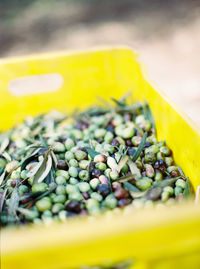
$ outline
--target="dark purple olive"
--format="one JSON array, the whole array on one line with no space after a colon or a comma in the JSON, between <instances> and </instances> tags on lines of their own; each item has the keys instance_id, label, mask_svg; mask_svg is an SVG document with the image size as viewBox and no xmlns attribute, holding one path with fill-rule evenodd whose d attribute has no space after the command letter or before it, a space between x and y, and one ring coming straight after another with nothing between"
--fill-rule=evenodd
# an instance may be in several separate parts
<instances>
[{"instance_id":1,"label":"dark purple olive","mask_svg":"<svg viewBox=\"0 0 200 269\"><path fill-rule=\"evenodd\" d=\"M90 197L89 193L85 192L83 192L82 195L85 200L89 199Z\"/></svg>"},{"instance_id":2,"label":"dark purple olive","mask_svg":"<svg viewBox=\"0 0 200 269\"><path fill-rule=\"evenodd\" d=\"M154 167L157 171L158 169L163 175L166 171L166 167L165 163L162 159L157 161L156 161L154 165Z\"/></svg>"},{"instance_id":3,"label":"dark purple olive","mask_svg":"<svg viewBox=\"0 0 200 269\"><path fill-rule=\"evenodd\" d=\"M103 184L99 185L97 189L98 193L99 193L104 197L106 197L110 192L110 188L108 184Z\"/></svg>"},{"instance_id":4,"label":"dark purple olive","mask_svg":"<svg viewBox=\"0 0 200 269\"><path fill-rule=\"evenodd\" d=\"M81 210L80 203L77 201L71 201L66 205L66 209L71 212L79 213Z\"/></svg>"},{"instance_id":5,"label":"dark purple olive","mask_svg":"<svg viewBox=\"0 0 200 269\"><path fill-rule=\"evenodd\" d=\"M119 199L128 198L129 196L128 192L124 189L120 187L119 187L115 190L114 194L117 199Z\"/></svg>"},{"instance_id":6,"label":"dark purple olive","mask_svg":"<svg viewBox=\"0 0 200 269\"><path fill-rule=\"evenodd\" d=\"M101 174L102 176L102 171L99 169L96 168L92 170L91 173L92 178L98 178Z\"/></svg>"},{"instance_id":7,"label":"dark purple olive","mask_svg":"<svg viewBox=\"0 0 200 269\"><path fill-rule=\"evenodd\" d=\"M78 167L77 169L78 173L83 170L82 168Z\"/></svg>"},{"instance_id":8,"label":"dark purple olive","mask_svg":"<svg viewBox=\"0 0 200 269\"><path fill-rule=\"evenodd\" d=\"M67 211L67 217L70 218L77 217L77 213L75 212Z\"/></svg>"},{"instance_id":9,"label":"dark purple olive","mask_svg":"<svg viewBox=\"0 0 200 269\"><path fill-rule=\"evenodd\" d=\"M130 156L133 156L134 155L136 150L132 147L128 148L127 154Z\"/></svg>"},{"instance_id":10,"label":"dark purple olive","mask_svg":"<svg viewBox=\"0 0 200 269\"><path fill-rule=\"evenodd\" d=\"M108 125L106 128L106 130L112 133L114 133L114 127L112 125Z\"/></svg>"},{"instance_id":11,"label":"dark purple olive","mask_svg":"<svg viewBox=\"0 0 200 269\"><path fill-rule=\"evenodd\" d=\"M133 146L131 139L129 139L125 140L125 142L126 146L131 147Z\"/></svg>"},{"instance_id":12,"label":"dark purple olive","mask_svg":"<svg viewBox=\"0 0 200 269\"><path fill-rule=\"evenodd\" d=\"M121 208L131 203L131 200L130 199L122 198L124 199L120 199L118 202L118 206Z\"/></svg>"},{"instance_id":13,"label":"dark purple olive","mask_svg":"<svg viewBox=\"0 0 200 269\"><path fill-rule=\"evenodd\" d=\"M67 170L68 169L68 165L65 160L59 160L58 159L57 168L63 170Z\"/></svg>"}]
</instances>

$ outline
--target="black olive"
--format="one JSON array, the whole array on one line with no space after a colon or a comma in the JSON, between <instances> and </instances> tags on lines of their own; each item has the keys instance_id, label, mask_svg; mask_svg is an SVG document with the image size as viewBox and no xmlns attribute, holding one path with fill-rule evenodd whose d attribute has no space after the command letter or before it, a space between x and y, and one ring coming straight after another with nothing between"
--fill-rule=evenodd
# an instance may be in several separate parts
<instances>
[{"instance_id":1,"label":"black olive","mask_svg":"<svg viewBox=\"0 0 200 269\"><path fill-rule=\"evenodd\" d=\"M98 186L97 190L103 197L107 196L110 192L110 188L108 184L102 184Z\"/></svg>"},{"instance_id":2,"label":"black olive","mask_svg":"<svg viewBox=\"0 0 200 269\"><path fill-rule=\"evenodd\" d=\"M65 160L59 160L58 159L57 168L63 170L67 170L68 169L68 165Z\"/></svg>"},{"instance_id":3,"label":"black olive","mask_svg":"<svg viewBox=\"0 0 200 269\"><path fill-rule=\"evenodd\" d=\"M81 210L80 203L77 201L73 201L75 200L71 201L66 205L66 209L71 212L79 213Z\"/></svg>"}]
</instances>

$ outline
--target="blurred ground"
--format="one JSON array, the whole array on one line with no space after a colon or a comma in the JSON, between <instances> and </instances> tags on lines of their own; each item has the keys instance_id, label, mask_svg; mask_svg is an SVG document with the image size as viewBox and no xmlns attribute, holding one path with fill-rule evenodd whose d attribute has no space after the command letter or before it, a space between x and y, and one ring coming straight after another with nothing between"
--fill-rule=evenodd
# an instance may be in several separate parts
<instances>
[{"instance_id":1,"label":"blurred ground","mask_svg":"<svg viewBox=\"0 0 200 269\"><path fill-rule=\"evenodd\" d=\"M200 127L200 15L200 0L192 0L188 1L184 0L163 1L153 0L146 1L138 0L70 0L59 0L55 1L51 0L45 0L41 1L37 0L0 0L0 57L3 57L55 50L66 49L82 49L94 46L123 44L128 45L139 51L141 59L146 65L151 79L161 89L191 117Z\"/></svg>"}]
</instances>

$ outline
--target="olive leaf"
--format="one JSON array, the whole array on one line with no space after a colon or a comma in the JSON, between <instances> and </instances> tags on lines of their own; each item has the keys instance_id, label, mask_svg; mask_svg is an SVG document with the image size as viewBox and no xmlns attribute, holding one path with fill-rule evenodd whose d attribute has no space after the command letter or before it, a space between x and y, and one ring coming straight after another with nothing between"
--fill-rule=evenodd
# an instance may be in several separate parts
<instances>
[{"instance_id":1,"label":"olive leaf","mask_svg":"<svg viewBox=\"0 0 200 269\"><path fill-rule=\"evenodd\" d=\"M0 175L2 175L4 171L5 167L4 165L0 170Z\"/></svg>"},{"instance_id":2,"label":"olive leaf","mask_svg":"<svg viewBox=\"0 0 200 269\"><path fill-rule=\"evenodd\" d=\"M118 151L115 155L115 158L118 163L119 161L122 157L126 156L126 154L128 150L129 149L124 146L126 145L121 144L120 140L119 142L120 138L119 136L118 139L117 139L120 144L120 145L121 146L117 147Z\"/></svg>"},{"instance_id":3,"label":"olive leaf","mask_svg":"<svg viewBox=\"0 0 200 269\"><path fill-rule=\"evenodd\" d=\"M120 113L124 113L128 112L132 113L136 111L137 111L137 110L142 108L142 104L135 104L137 105L133 105L121 107L116 108L116 112Z\"/></svg>"},{"instance_id":4,"label":"olive leaf","mask_svg":"<svg viewBox=\"0 0 200 269\"><path fill-rule=\"evenodd\" d=\"M32 148L41 148L41 145L38 145L37 143L33 143L29 145L24 148L22 148L14 152L14 155L21 155L25 154Z\"/></svg>"},{"instance_id":5,"label":"olive leaf","mask_svg":"<svg viewBox=\"0 0 200 269\"><path fill-rule=\"evenodd\" d=\"M46 142L41 134L39 134L39 138L41 143L43 147L48 148L48 146Z\"/></svg>"},{"instance_id":6,"label":"olive leaf","mask_svg":"<svg viewBox=\"0 0 200 269\"><path fill-rule=\"evenodd\" d=\"M33 218L35 214L34 213L34 212L28 209L22 208L20 207L19 206L16 210L23 215L28 217Z\"/></svg>"},{"instance_id":7,"label":"olive leaf","mask_svg":"<svg viewBox=\"0 0 200 269\"><path fill-rule=\"evenodd\" d=\"M86 110L78 115L78 119L79 117L88 116L86 115L91 116L92 116L96 114L104 114L109 112L110 110L106 108L100 107L95 107L97 106L90 108Z\"/></svg>"},{"instance_id":8,"label":"olive leaf","mask_svg":"<svg viewBox=\"0 0 200 269\"><path fill-rule=\"evenodd\" d=\"M113 108L112 104L103 98L99 96L96 96L96 99L104 105L104 106L112 111L113 109Z\"/></svg>"},{"instance_id":9,"label":"olive leaf","mask_svg":"<svg viewBox=\"0 0 200 269\"><path fill-rule=\"evenodd\" d=\"M146 142L147 134L148 133L144 133L144 134L140 143L132 158L133 162L135 162L137 160L141 153L143 149Z\"/></svg>"},{"instance_id":10,"label":"olive leaf","mask_svg":"<svg viewBox=\"0 0 200 269\"><path fill-rule=\"evenodd\" d=\"M139 189L132 184L128 182L124 182L123 184L125 189L129 190L127 191L141 192Z\"/></svg>"},{"instance_id":11,"label":"olive leaf","mask_svg":"<svg viewBox=\"0 0 200 269\"><path fill-rule=\"evenodd\" d=\"M41 166L43 162L43 160L42 160L37 163L36 164L27 174L27 178L34 176L37 172Z\"/></svg>"},{"instance_id":12,"label":"olive leaf","mask_svg":"<svg viewBox=\"0 0 200 269\"><path fill-rule=\"evenodd\" d=\"M147 192L148 191L140 191L139 189L136 191L132 191L130 190L131 197L135 199L143 197L145 197L145 196Z\"/></svg>"},{"instance_id":13,"label":"olive leaf","mask_svg":"<svg viewBox=\"0 0 200 269\"><path fill-rule=\"evenodd\" d=\"M120 174L121 169L122 169L129 159L129 157L127 156L126 156L122 157L122 158L118 164L118 171Z\"/></svg>"},{"instance_id":14,"label":"olive leaf","mask_svg":"<svg viewBox=\"0 0 200 269\"><path fill-rule=\"evenodd\" d=\"M44 197L48 196L48 195L54 191L56 189L57 185L55 184L56 185L50 188L52 189L48 189L50 190L44 192L40 195L36 197L32 200L23 205L23 207L26 207L30 205L31 204L32 205L36 202Z\"/></svg>"},{"instance_id":15,"label":"olive leaf","mask_svg":"<svg viewBox=\"0 0 200 269\"><path fill-rule=\"evenodd\" d=\"M47 153L45 157L42 161L40 166L39 167L39 168L34 175L34 177L33 184L42 182L47 176L49 173L51 169L52 165L52 159L51 155Z\"/></svg>"},{"instance_id":16,"label":"olive leaf","mask_svg":"<svg viewBox=\"0 0 200 269\"><path fill-rule=\"evenodd\" d=\"M153 187L162 187L162 188L170 185L177 181L180 177L174 177L176 178L171 178L162 180L157 182L153 182Z\"/></svg>"},{"instance_id":17,"label":"olive leaf","mask_svg":"<svg viewBox=\"0 0 200 269\"><path fill-rule=\"evenodd\" d=\"M151 124L151 125L154 129L155 131L155 123L154 118L151 111L150 107L148 103L147 103L143 105L142 108L142 112L146 120L148 120Z\"/></svg>"},{"instance_id":18,"label":"olive leaf","mask_svg":"<svg viewBox=\"0 0 200 269\"><path fill-rule=\"evenodd\" d=\"M6 173L6 171L3 171L3 172L0 177L0 186L1 186L5 177ZM3 167L3 169L4 169L4 168Z\"/></svg>"},{"instance_id":19,"label":"olive leaf","mask_svg":"<svg viewBox=\"0 0 200 269\"><path fill-rule=\"evenodd\" d=\"M114 98L111 98L111 99L117 106L121 107L125 107L126 105L126 101L124 100L121 101Z\"/></svg>"},{"instance_id":20,"label":"olive leaf","mask_svg":"<svg viewBox=\"0 0 200 269\"><path fill-rule=\"evenodd\" d=\"M129 160L128 161L128 165L130 169L131 173L134 177L136 179L138 179L142 177L141 174L141 173L137 166L133 161Z\"/></svg>"},{"instance_id":21,"label":"olive leaf","mask_svg":"<svg viewBox=\"0 0 200 269\"><path fill-rule=\"evenodd\" d=\"M50 153L52 157L52 161L54 162L54 166L57 167L57 165L58 161L56 156L54 152L53 153L53 149Z\"/></svg>"},{"instance_id":22,"label":"olive leaf","mask_svg":"<svg viewBox=\"0 0 200 269\"><path fill-rule=\"evenodd\" d=\"M6 152L3 152L2 155L6 160L10 162L12 159L10 155Z\"/></svg>"},{"instance_id":23,"label":"olive leaf","mask_svg":"<svg viewBox=\"0 0 200 269\"><path fill-rule=\"evenodd\" d=\"M42 194L44 192L39 192L41 191L37 192L30 192L25 194L21 196L20 197L20 201L24 200L25 199L31 199L36 197Z\"/></svg>"},{"instance_id":24,"label":"olive leaf","mask_svg":"<svg viewBox=\"0 0 200 269\"><path fill-rule=\"evenodd\" d=\"M21 171L25 169L26 165L35 157L41 148L41 147L34 150L34 148L24 159L21 163L20 166L21 164Z\"/></svg>"},{"instance_id":25,"label":"olive leaf","mask_svg":"<svg viewBox=\"0 0 200 269\"><path fill-rule=\"evenodd\" d=\"M9 144L9 142L10 142L8 137L6 137L1 144L0 149L0 155L3 153Z\"/></svg>"},{"instance_id":26,"label":"olive leaf","mask_svg":"<svg viewBox=\"0 0 200 269\"><path fill-rule=\"evenodd\" d=\"M190 182L188 178L187 177L186 182L184 192L183 191L184 196L188 198L189 197L193 194L192 189L191 183Z\"/></svg>"},{"instance_id":27,"label":"olive leaf","mask_svg":"<svg viewBox=\"0 0 200 269\"><path fill-rule=\"evenodd\" d=\"M17 215L16 211L19 205L20 197L19 191L18 190L16 186L15 188L14 188L9 201L8 206L8 217L13 221L17 219Z\"/></svg>"},{"instance_id":28,"label":"olive leaf","mask_svg":"<svg viewBox=\"0 0 200 269\"><path fill-rule=\"evenodd\" d=\"M132 175L127 175L119 178L116 180L115 181L121 182L121 183L132 180L135 180L135 175L130 174Z\"/></svg>"},{"instance_id":29,"label":"olive leaf","mask_svg":"<svg viewBox=\"0 0 200 269\"><path fill-rule=\"evenodd\" d=\"M185 177L183 172L181 168L177 166L178 169L181 175L181 176Z\"/></svg>"},{"instance_id":30,"label":"olive leaf","mask_svg":"<svg viewBox=\"0 0 200 269\"><path fill-rule=\"evenodd\" d=\"M3 207L5 200L7 194L8 188L5 188L5 189L0 200L0 212L2 212Z\"/></svg>"},{"instance_id":31,"label":"olive leaf","mask_svg":"<svg viewBox=\"0 0 200 269\"><path fill-rule=\"evenodd\" d=\"M92 159L93 160L95 156L100 154L102 153L97 152L94 150L90 148L86 148L86 149L88 153Z\"/></svg>"},{"instance_id":32,"label":"olive leaf","mask_svg":"<svg viewBox=\"0 0 200 269\"><path fill-rule=\"evenodd\" d=\"M46 178L46 184L48 184L48 185L53 182L55 182L54 177L54 169L51 168L50 172L49 173Z\"/></svg>"},{"instance_id":33,"label":"olive leaf","mask_svg":"<svg viewBox=\"0 0 200 269\"><path fill-rule=\"evenodd\" d=\"M107 164L112 170L113 171L118 171L118 166L116 162L115 158L109 156L107 159Z\"/></svg>"}]
</instances>

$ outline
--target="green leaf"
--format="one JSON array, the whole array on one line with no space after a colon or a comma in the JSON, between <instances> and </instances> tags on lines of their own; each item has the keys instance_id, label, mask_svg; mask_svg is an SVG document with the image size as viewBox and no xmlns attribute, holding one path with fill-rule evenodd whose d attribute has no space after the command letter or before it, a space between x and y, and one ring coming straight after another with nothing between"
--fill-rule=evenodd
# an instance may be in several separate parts
<instances>
[{"instance_id":1,"label":"green leaf","mask_svg":"<svg viewBox=\"0 0 200 269\"><path fill-rule=\"evenodd\" d=\"M94 150L90 148L86 148L86 149L88 153L92 159L93 160L95 156L100 154L102 153L97 152Z\"/></svg>"},{"instance_id":2,"label":"green leaf","mask_svg":"<svg viewBox=\"0 0 200 269\"><path fill-rule=\"evenodd\" d=\"M4 151L2 154L2 155L9 163L12 159L11 156L7 153L9 152Z\"/></svg>"},{"instance_id":3,"label":"green leaf","mask_svg":"<svg viewBox=\"0 0 200 269\"><path fill-rule=\"evenodd\" d=\"M0 170L0 175L2 175L4 171L5 167L4 165ZM0 183L0 185L1 185L1 184Z\"/></svg>"},{"instance_id":4,"label":"green leaf","mask_svg":"<svg viewBox=\"0 0 200 269\"><path fill-rule=\"evenodd\" d=\"M45 157L42 161L40 167L39 165L39 169L36 172L34 176L33 184L42 182L47 176L49 173L51 169L52 165L52 158L50 154L48 152Z\"/></svg>"},{"instance_id":5,"label":"green leaf","mask_svg":"<svg viewBox=\"0 0 200 269\"><path fill-rule=\"evenodd\" d=\"M142 177L141 174L140 170L138 168L134 162L130 160L128 161L128 165L130 169L132 176L134 176L135 179L138 179Z\"/></svg>"},{"instance_id":6,"label":"green leaf","mask_svg":"<svg viewBox=\"0 0 200 269\"><path fill-rule=\"evenodd\" d=\"M116 108L116 112L121 113L129 112L132 113L136 111L137 111L137 110L142 108L142 104L138 104L134 105L126 106L122 107L118 107Z\"/></svg>"},{"instance_id":7,"label":"green leaf","mask_svg":"<svg viewBox=\"0 0 200 269\"><path fill-rule=\"evenodd\" d=\"M4 171L3 172L0 177L0 186L1 186L5 177L6 173L6 171ZM4 170L4 166L3 169Z\"/></svg>"},{"instance_id":8,"label":"green leaf","mask_svg":"<svg viewBox=\"0 0 200 269\"><path fill-rule=\"evenodd\" d=\"M43 193L35 198L31 201L30 201L23 205L23 207L27 207L29 204L33 204L37 201L43 198L44 197L49 195L50 194L56 189L57 185L56 185L49 190Z\"/></svg>"},{"instance_id":9,"label":"green leaf","mask_svg":"<svg viewBox=\"0 0 200 269\"><path fill-rule=\"evenodd\" d=\"M183 172L181 168L177 166L178 169L182 177L185 177Z\"/></svg>"},{"instance_id":10,"label":"green leaf","mask_svg":"<svg viewBox=\"0 0 200 269\"><path fill-rule=\"evenodd\" d=\"M17 217L16 211L19 205L20 197L19 191L18 190L16 186L15 188L14 188L9 201L8 208L8 216L10 219L10 221L14 221L18 218Z\"/></svg>"},{"instance_id":11,"label":"green leaf","mask_svg":"<svg viewBox=\"0 0 200 269\"><path fill-rule=\"evenodd\" d=\"M138 147L132 158L133 162L135 162L137 160L141 153L143 149L146 142L147 134L148 133L144 133L143 137L142 138L141 142Z\"/></svg>"},{"instance_id":12,"label":"green leaf","mask_svg":"<svg viewBox=\"0 0 200 269\"><path fill-rule=\"evenodd\" d=\"M88 116L92 116L96 114L104 114L110 112L110 110L106 108L100 107L95 107L97 106L90 108L87 110L86 110L78 115L78 117Z\"/></svg>"},{"instance_id":13,"label":"green leaf","mask_svg":"<svg viewBox=\"0 0 200 269\"><path fill-rule=\"evenodd\" d=\"M51 168L50 172L49 173L46 178L46 182L48 185L53 182L55 182L54 178L55 180L54 173L54 169Z\"/></svg>"},{"instance_id":14,"label":"green leaf","mask_svg":"<svg viewBox=\"0 0 200 269\"><path fill-rule=\"evenodd\" d=\"M189 179L186 179L186 183L185 187L184 192L183 191L184 196L188 198L189 197L193 194L192 189L191 183L190 183Z\"/></svg>"},{"instance_id":15,"label":"green leaf","mask_svg":"<svg viewBox=\"0 0 200 269\"><path fill-rule=\"evenodd\" d=\"M1 144L0 149L0 155L3 153L9 144L9 142L10 142L8 137L6 137Z\"/></svg>"},{"instance_id":16,"label":"green leaf","mask_svg":"<svg viewBox=\"0 0 200 269\"><path fill-rule=\"evenodd\" d=\"M122 157L118 164L118 171L120 174L121 169L122 169L129 159L129 156L125 156L123 157Z\"/></svg>"},{"instance_id":17,"label":"green leaf","mask_svg":"<svg viewBox=\"0 0 200 269\"><path fill-rule=\"evenodd\" d=\"M156 182L153 183L153 187L162 187L162 188L170 185L177 181L180 177L175 177L177 178L172 178L166 179Z\"/></svg>"},{"instance_id":18,"label":"green leaf","mask_svg":"<svg viewBox=\"0 0 200 269\"><path fill-rule=\"evenodd\" d=\"M53 163L55 168L57 167L57 162L58 164L57 158L54 152L53 153L53 149L50 154L51 154Z\"/></svg>"},{"instance_id":19,"label":"green leaf","mask_svg":"<svg viewBox=\"0 0 200 269\"><path fill-rule=\"evenodd\" d=\"M122 100L123 101L120 101L114 98L111 98L111 99L117 106L121 107L125 107L126 106L126 102Z\"/></svg>"},{"instance_id":20,"label":"green leaf","mask_svg":"<svg viewBox=\"0 0 200 269\"><path fill-rule=\"evenodd\" d=\"M129 190L127 191L141 192L139 189L132 184L128 182L124 182L123 184L125 189Z\"/></svg>"},{"instance_id":21,"label":"green leaf","mask_svg":"<svg viewBox=\"0 0 200 269\"><path fill-rule=\"evenodd\" d=\"M7 193L8 189L6 187L5 189L0 200L0 212L2 212L3 207Z\"/></svg>"},{"instance_id":22,"label":"green leaf","mask_svg":"<svg viewBox=\"0 0 200 269\"><path fill-rule=\"evenodd\" d=\"M121 138L119 136L117 139L120 144L120 145L121 146L117 147L118 151L115 155L115 158L117 162L118 163L121 158L125 156L126 156L126 154L128 150L128 148L126 148L126 146L120 143L122 142L120 142Z\"/></svg>"},{"instance_id":23,"label":"green leaf","mask_svg":"<svg viewBox=\"0 0 200 269\"><path fill-rule=\"evenodd\" d=\"M117 181L122 183L127 181L134 180L135 179L135 175L129 175L121 177L114 181Z\"/></svg>"},{"instance_id":24,"label":"green leaf","mask_svg":"<svg viewBox=\"0 0 200 269\"><path fill-rule=\"evenodd\" d=\"M21 163L21 171L25 169L26 165L33 159L38 152L39 152L40 148L38 148L36 149L31 151L24 159Z\"/></svg>"},{"instance_id":25,"label":"green leaf","mask_svg":"<svg viewBox=\"0 0 200 269\"><path fill-rule=\"evenodd\" d=\"M30 192L25 194L21 196L20 197L20 201L21 201L28 198L35 199L33 198L37 197L43 193L44 192L39 192L41 191L37 192Z\"/></svg>"},{"instance_id":26,"label":"green leaf","mask_svg":"<svg viewBox=\"0 0 200 269\"><path fill-rule=\"evenodd\" d=\"M143 104L142 111L146 120L148 120L151 124L151 125L154 129L155 131L155 123L154 118L149 105L147 102L144 106Z\"/></svg>"},{"instance_id":27,"label":"green leaf","mask_svg":"<svg viewBox=\"0 0 200 269\"><path fill-rule=\"evenodd\" d=\"M34 212L28 209L23 208L19 207L17 209L18 213L19 212L23 215L31 218L35 215Z\"/></svg>"},{"instance_id":28,"label":"green leaf","mask_svg":"<svg viewBox=\"0 0 200 269\"><path fill-rule=\"evenodd\" d=\"M48 146L46 142L42 136L43 135L39 134L39 138L41 143L43 147L48 148Z\"/></svg>"}]
</instances>

